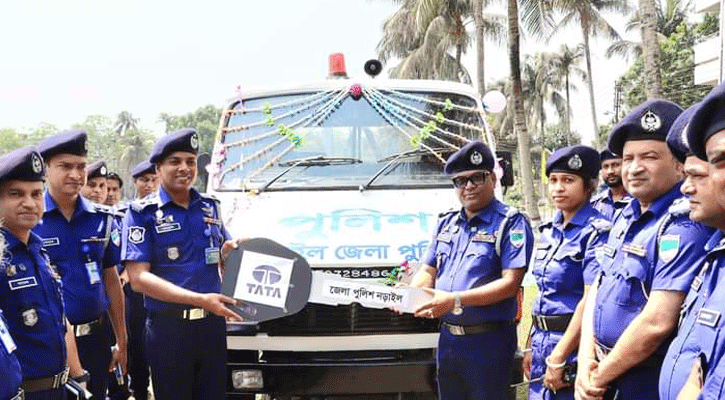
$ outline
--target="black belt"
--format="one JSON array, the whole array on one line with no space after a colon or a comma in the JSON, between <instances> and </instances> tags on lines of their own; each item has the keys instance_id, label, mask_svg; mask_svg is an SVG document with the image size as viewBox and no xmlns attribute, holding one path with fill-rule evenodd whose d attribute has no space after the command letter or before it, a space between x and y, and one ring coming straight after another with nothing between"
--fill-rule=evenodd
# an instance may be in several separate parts
<instances>
[{"instance_id":1,"label":"black belt","mask_svg":"<svg viewBox=\"0 0 725 400\"><path fill-rule=\"evenodd\" d=\"M516 324L514 320L508 320L506 321L500 321L490 322L474 325L458 325L450 324L446 322L442 322L442 326L450 333L457 336L466 335L472 335L486 333L498 330L503 327Z\"/></svg>"},{"instance_id":2,"label":"black belt","mask_svg":"<svg viewBox=\"0 0 725 400\"><path fill-rule=\"evenodd\" d=\"M29 393L57 389L64 385L68 380L69 369L66 367L63 371L55 375L51 376L33 379L25 380L22 383L22 388L24 391Z\"/></svg>"},{"instance_id":3,"label":"black belt","mask_svg":"<svg viewBox=\"0 0 725 400\"><path fill-rule=\"evenodd\" d=\"M649 357L634 366L633 368L661 368L664 361L665 356L658 354L651 354ZM600 363L612 350L597 341L595 343L595 349L596 357Z\"/></svg>"},{"instance_id":4,"label":"black belt","mask_svg":"<svg viewBox=\"0 0 725 400\"><path fill-rule=\"evenodd\" d=\"M86 323L78 324L74 324L73 327L74 333L76 337L81 337L90 335L102 326L104 321L104 314L100 317L92 321Z\"/></svg>"},{"instance_id":5,"label":"black belt","mask_svg":"<svg viewBox=\"0 0 725 400\"><path fill-rule=\"evenodd\" d=\"M162 315L169 316L181 319L190 320L197 320L205 318L211 314L207 310L200 308L193 308L191 309L175 309L167 310L149 311L150 315Z\"/></svg>"},{"instance_id":6,"label":"black belt","mask_svg":"<svg viewBox=\"0 0 725 400\"><path fill-rule=\"evenodd\" d=\"M13 397L8 400L24 400L25 398L24 392L22 388L20 389L19 389L17 394Z\"/></svg>"},{"instance_id":7,"label":"black belt","mask_svg":"<svg viewBox=\"0 0 725 400\"><path fill-rule=\"evenodd\" d=\"M549 316L543 315L532 315L533 324L537 329L545 331L556 331L565 332L574 314L563 314L561 315L553 315Z\"/></svg>"}]
</instances>

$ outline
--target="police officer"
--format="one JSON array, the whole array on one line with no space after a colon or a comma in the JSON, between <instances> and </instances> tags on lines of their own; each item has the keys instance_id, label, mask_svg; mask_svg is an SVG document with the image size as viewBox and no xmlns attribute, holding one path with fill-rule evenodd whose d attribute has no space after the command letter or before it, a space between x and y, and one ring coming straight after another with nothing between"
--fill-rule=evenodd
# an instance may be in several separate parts
<instances>
[{"instance_id":1,"label":"police officer","mask_svg":"<svg viewBox=\"0 0 725 400\"><path fill-rule=\"evenodd\" d=\"M626 205L632 198L624 188L622 181L622 157L613 153L610 150L606 149L600 152L601 170L602 179L607 188L601 191L592 198L592 202L595 209L599 211L607 220L613 220L614 214Z\"/></svg>"},{"instance_id":2,"label":"police officer","mask_svg":"<svg viewBox=\"0 0 725 400\"><path fill-rule=\"evenodd\" d=\"M600 398L608 388L613 397L624 399L658 399L657 385L660 367L671 336L676 327L681 304L695 274L695 267L705 254L702 246L713 231L688 219L689 208L686 202L676 202L681 196L682 166L665 142L666 136L682 109L674 103L657 99L647 101L632 110L613 130L609 138L608 149L623 156L622 174L625 187L634 199L616 215L607 242L602 248L601 274L588 300L591 305L583 323L576 391L580 399Z\"/></svg>"},{"instance_id":3,"label":"police officer","mask_svg":"<svg viewBox=\"0 0 725 400\"><path fill-rule=\"evenodd\" d=\"M703 347L710 347L712 342L702 333L714 332L711 326L698 324L699 317L696 315L701 308L709 293L725 288L714 287L717 281L709 281L719 274L711 268L719 268L720 259L725 253L714 251L723 237L722 230L713 235L705 246L710 261L698 267L700 272L694 280L683 304L683 313L677 337L673 340L668 350L661 370L659 384L660 398L675 400L686 381L693 364L699 363L698 356ZM718 203L710 181L707 161L701 160L690 152L686 140L686 134L675 134L671 128L667 141L674 154L680 154L685 158L684 167L686 179L681 188L682 192L688 196L690 201L690 219L718 229L725 229L725 208ZM682 114L675 123L687 124L695 108L693 106ZM707 285L703 285L703 281L708 281Z\"/></svg>"},{"instance_id":4,"label":"police officer","mask_svg":"<svg viewBox=\"0 0 725 400\"><path fill-rule=\"evenodd\" d=\"M53 264L57 267L63 282L63 292L67 315L73 327L82 364L90 373L89 391L99 400L105 397L109 376L108 372L120 364L124 371L126 367L126 345L127 341L125 325L124 300L116 267L119 263L120 235L113 212L109 207L91 202L79 195L86 178L86 132L71 130L49 137L37 146L46 164L47 190L44 196L45 210L41 221L33 230L40 236ZM117 347L111 352L111 334L108 315L117 341Z\"/></svg>"},{"instance_id":5,"label":"police officer","mask_svg":"<svg viewBox=\"0 0 725 400\"><path fill-rule=\"evenodd\" d=\"M156 191L158 188L158 179L156 174L155 167L150 161L146 160L135 166L132 172L133 181L136 190L137 198L141 199Z\"/></svg>"},{"instance_id":6,"label":"police officer","mask_svg":"<svg viewBox=\"0 0 725 400\"><path fill-rule=\"evenodd\" d=\"M600 267L594 251L605 242L611 225L588 201L596 188L599 169L599 154L594 148L578 145L559 149L547 159L546 174L548 178L549 192L558 211L552 221L539 226L540 234L534 251L533 272L539 291L532 308L532 333L529 337L524 359L524 373L530 378L529 399L574 399L569 373L574 371L580 332L584 298Z\"/></svg>"},{"instance_id":7,"label":"police officer","mask_svg":"<svg viewBox=\"0 0 725 400\"><path fill-rule=\"evenodd\" d=\"M31 146L0 156L0 218L4 222L0 232L6 244L0 268L0 308L6 319L7 328L0 326L1 347L15 354L22 368L23 383L26 399L63 399L65 394L63 387L69 375L80 381L85 381L87 377L80 365L73 335L65 318L60 279L42 247L42 240L30 230L37 224L43 213L43 164L39 153ZM3 367L0 371L0 388L7 384L13 385L18 377ZM7 335L9 330L12 340Z\"/></svg>"},{"instance_id":8,"label":"police officer","mask_svg":"<svg viewBox=\"0 0 725 400\"><path fill-rule=\"evenodd\" d=\"M120 275L126 297L126 318L128 334L129 364L130 387L136 400L146 400L148 396L149 376L149 364L144 343L145 326L147 314L142 294L135 292L128 283L128 271L124 267ZM132 176L137 195L136 200L140 200L157 191L158 187L158 181L156 177L155 166L145 159L133 168L131 176ZM123 210L124 214L128 211L126 206Z\"/></svg>"},{"instance_id":9,"label":"police officer","mask_svg":"<svg viewBox=\"0 0 725 400\"><path fill-rule=\"evenodd\" d=\"M157 193L131 204L124 221L122 258L128 271L133 290L143 293L148 314L146 329L146 347L150 364L155 398L159 400L220 399L224 397L226 382L226 356L225 317L239 319L226 305L235 303L234 299L220 294L221 284L219 269L220 262L237 242L231 241L221 222L218 203L214 198L201 194L192 188L197 174L196 163L200 139L194 129L186 128L167 135L158 140L153 149L150 160L155 166L161 185Z\"/></svg>"},{"instance_id":10,"label":"police officer","mask_svg":"<svg viewBox=\"0 0 725 400\"><path fill-rule=\"evenodd\" d=\"M2 370L3 378L0 382L0 399L5 400L22 400L24 393L20 387L22 380L22 372L21 367L15 353L17 347L9 332L7 325L3 316L2 309L0 309L0 372Z\"/></svg>"},{"instance_id":11,"label":"police officer","mask_svg":"<svg viewBox=\"0 0 725 400\"><path fill-rule=\"evenodd\" d=\"M102 205L106 199L108 191L107 184L107 175L108 171L105 161L99 160L87 166L87 179L81 190L81 195L91 201Z\"/></svg>"},{"instance_id":12,"label":"police officer","mask_svg":"<svg viewBox=\"0 0 725 400\"><path fill-rule=\"evenodd\" d=\"M414 315L426 318L442 318L437 356L439 398L443 400L458 399L505 399L514 362L516 343L515 319L517 308L516 295L530 258L533 244L531 228L525 216L513 208L507 206L493 197L497 177L493 174L494 158L489 148L480 141L472 141L450 156L445 166L445 173L453 176L455 191L463 207L459 210L444 213L439 220L431 244L422 260L422 266L410 285L425 288L433 296L431 300L419 306Z\"/></svg>"},{"instance_id":13,"label":"police officer","mask_svg":"<svg viewBox=\"0 0 725 400\"><path fill-rule=\"evenodd\" d=\"M123 180L117 173L113 172L109 172L106 177L107 195L104 204L112 207L116 207L120 203L122 196L123 184Z\"/></svg>"}]
</instances>

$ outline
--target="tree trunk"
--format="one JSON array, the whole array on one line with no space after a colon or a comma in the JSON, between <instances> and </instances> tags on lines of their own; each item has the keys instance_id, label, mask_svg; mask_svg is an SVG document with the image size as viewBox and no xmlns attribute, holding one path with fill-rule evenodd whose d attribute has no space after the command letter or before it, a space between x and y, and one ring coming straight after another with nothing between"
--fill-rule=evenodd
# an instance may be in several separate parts
<instances>
[{"instance_id":1,"label":"tree trunk","mask_svg":"<svg viewBox=\"0 0 725 400\"><path fill-rule=\"evenodd\" d=\"M657 21L656 6L654 0L639 0L639 11L643 49L644 72L646 84L646 91L647 99L658 98L662 98L662 85L660 69L660 51L657 39L656 25Z\"/></svg>"},{"instance_id":2,"label":"tree trunk","mask_svg":"<svg viewBox=\"0 0 725 400\"><path fill-rule=\"evenodd\" d=\"M581 22L582 31L584 43L586 63L587 65L587 81L590 97L590 103L593 127L593 135L592 144L596 149L599 145L598 141L599 133L599 127L597 121L594 90L593 85L593 80L591 64L591 59L589 43L589 21L585 11L582 15Z\"/></svg>"},{"instance_id":3,"label":"tree trunk","mask_svg":"<svg viewBox=\"0 0 725 400\"><path fill-rule=\"evenodd\" d=\"M456 50L455 57L456 63L458 70L457 77L459 82L462 82L463 73L463 69L461 61L462 53L462 45L458 44L455 46Z\"/></svg>"},{"instance_id":4,"label":"tree trunk","mask_svg":"<svg viewBox=\"0 0 725 400\"><path fill-rule=\"evenodd\" d=\"M484 48L484 34L483 11L483 0L473 0L473 12L476 28L477 61L477 69L478 89L481 96L485 95Z\"/></svg>"},{"instance_id":5,"label":"tree trunk","mask_svg":"<svg viewBox=\"0 0 725 400\"><path fill-rule=\"evenodd\" d=\"M524 197L526 211L533 222L538 223L540 219L539 211L535 202L534 195L530 146L530 139L527 130L523 104L523 97L521 77L520 60L518 14L518 9L517 0L507 0L508 6L508 27L509 33L508 37L510 70L513 87L514 126L517 136L519 157L521 168L522 189Z\"/></svg>"},{"instance_id":6,"label":"tree trunk","mask_svg":"<svg viewBox=\"0 0 725 400\"><path fill-rule=\"evenodd\" d=\"M567 146L571 145L570 142L571 135L570 122L570 117L571 113L570 106L570 101L569 78L569 73L567 69L565 76L566 88L566 107L565 126L566 142ZM598 137L598 132L597 135Z\"/></svg>"}]
</instances>

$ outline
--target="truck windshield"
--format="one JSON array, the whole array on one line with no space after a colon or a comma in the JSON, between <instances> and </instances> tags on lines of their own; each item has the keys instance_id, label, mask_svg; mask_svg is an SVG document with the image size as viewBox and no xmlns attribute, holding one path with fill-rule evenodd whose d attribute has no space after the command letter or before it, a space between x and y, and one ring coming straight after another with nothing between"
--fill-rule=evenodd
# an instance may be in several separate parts
<instances>
[{"instance_id":1,"label":"truck windshield","mask_svg":"<svg viewBox=\"0 0 725 400\"><path fill-rule=\"evenodd\" d=\"M347 91L336 90L253 98L237 103L228 113L212 158L212 183L217 191L261 189L266 191L358 188L364 185L366 189L401 187L432 187L450 186L450 179L442 173L444 160L467 140L482 137L482 116L473 98L457 94L364 89L356 99Z\"/></svg>"}]
</instances>

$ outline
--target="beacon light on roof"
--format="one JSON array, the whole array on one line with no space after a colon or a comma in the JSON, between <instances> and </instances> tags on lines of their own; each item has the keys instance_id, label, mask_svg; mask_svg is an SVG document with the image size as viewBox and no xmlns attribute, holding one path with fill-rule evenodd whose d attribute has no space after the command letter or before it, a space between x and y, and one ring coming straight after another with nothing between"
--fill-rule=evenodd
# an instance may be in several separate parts
<instances>
[{"instance_id":1,"label":"beacon light on roof","mask_svg":"<svg viewBox=\"0 0 725 400\"><path fill-rule=\"evenodd\" d=\"M347 78L344 55L343 53L334 53L329 56L329 73L328 78Z\"/></svg>"}]
</instances>

